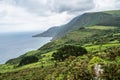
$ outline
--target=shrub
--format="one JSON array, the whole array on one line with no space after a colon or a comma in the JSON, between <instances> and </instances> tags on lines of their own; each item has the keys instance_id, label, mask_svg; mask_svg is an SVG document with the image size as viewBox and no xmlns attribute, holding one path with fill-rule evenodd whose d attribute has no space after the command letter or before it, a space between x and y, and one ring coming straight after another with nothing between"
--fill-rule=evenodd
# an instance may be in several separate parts
<instances>
[{"instance_id":1,"label":"shrub","mask_svg":"<svg viewBox=\"0 0 120 80\"><path fill-rule=\"evenodd\" d=\"M89 61L88 65L88 69L92 74L92 70L95 65L96 64L100 64L101 65L105 64L105 61L99 57L94 57Z\"/></svg>"},{"instance_id":2,"label":"shrub","mask_svg":"<svg viewBox=\"0 0 120 80\"><path fill-rule=\"evenodd\" d=\"M104 73L101 77L105 80L119 80L120 78L120 65L117 64L119 63L117 63L113 61L114 62L110 62L106 64L103 66L104 72Z\"/></svg>"},{"instance_id":3,"label":"shrub","mask_svg":"<svg viewBox=\"0 0 120 80\"><path fill-rule=\"evenodd\" d=\"M67 58L71 56L77 56L75 57L80 56L81 56L85 54L87 54L87 50L85 48L78 46L69 45L65 45L65 46L60 48L60 49L57 50L57 52L53 53L52 58L53 56L54 60L63 61Z\"/></svg>"},{"instance_id":4,"label":"shrub","mask_svg":"<svg viewBox=\"0 0 120 80\"><path fill-rule=\"evenodd\" d=\"M28 57L24 57L20 62L18 66L22 66L28 64L33 63L38 61L38 58L34 56L26 56Z\"/></svg>"},{"instance_id":5,"label":"shrub","mask_svg":"<svg viewBox=\"0 0 120 80\"><path fill-rule=\"evenodd\" d=\"M120 47L111 47L113 48L109 48L107 52L110 54L107 55L111 61L113 61L117 58L115 57L119 57L120 55Z\"/></svg>"}]
</instances>

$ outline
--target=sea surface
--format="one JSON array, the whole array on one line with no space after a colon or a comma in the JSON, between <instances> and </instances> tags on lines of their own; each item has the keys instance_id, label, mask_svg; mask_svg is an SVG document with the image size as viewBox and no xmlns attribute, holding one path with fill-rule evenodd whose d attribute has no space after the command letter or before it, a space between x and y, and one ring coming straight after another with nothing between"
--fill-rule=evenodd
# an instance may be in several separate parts
<instances>
[{"instance_id":1,"label":"sea surface","mask_svg":"<svg viewBox=\"0 0 120 80\"><path fill-rule=\"evenodd\" d=\"M17 33L13 32L15 33L0 33L0 64L2 64L6 62L6 61L10 59L15 58L23 54L24 54L29 51L38 49L39 48L45 44L49 42L51 42L49 41L53 38L49 37L33 37L31 36L36 34L36 32L21 32Z\"/></svg>"}]
</instances>

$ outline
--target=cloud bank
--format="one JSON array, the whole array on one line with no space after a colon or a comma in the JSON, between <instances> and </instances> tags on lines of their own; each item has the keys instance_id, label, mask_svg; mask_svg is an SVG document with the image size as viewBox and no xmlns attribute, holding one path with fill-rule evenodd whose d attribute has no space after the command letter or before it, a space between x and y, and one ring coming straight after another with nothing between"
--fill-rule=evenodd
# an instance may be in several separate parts
<instances>
[{"instance_id":1,"label":"cloud bank","mask_svg":"<svg viewBox=\"0 0 120 80\"><path fill-rule=\"evenodd\" d=\"M120 0L70 0L62 0L64 1L58 0L0 0L0 32L6 32L23 31L30 31L41 30L45 30L53 26L56 26L64 24L68 22L74 17L85 12L93 11L97 11L110 10L120 9Z\"/></svg>"}]
</instances>

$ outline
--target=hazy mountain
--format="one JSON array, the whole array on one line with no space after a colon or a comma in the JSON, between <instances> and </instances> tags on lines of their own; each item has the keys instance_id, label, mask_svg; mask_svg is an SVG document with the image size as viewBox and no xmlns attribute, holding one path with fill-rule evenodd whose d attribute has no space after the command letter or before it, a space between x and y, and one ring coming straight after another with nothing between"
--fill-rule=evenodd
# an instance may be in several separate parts
<instances>
[{"instance_id":1,"label":"hazy mountain","mask_svg":"<svg viewBox=\"0 0 120 80\"><path fill-rule=\"evenodd\" d=\"M100 25L115 26L119 26L120 24L120 13L119 15L120 11L118 10L114 11L110 11L100 12L95 12L91 13L93 12L87 13L82 14L84 15L80 15L71 20L70 22L58 28L54 28L54 27L49 29L49 30L46 31L36 36L47 36L54 37L53 39L59 38L64 36L66 34L72 31L77 30L80 28L89 26Z\"/></svg>"},{"instance_id":2,"label":"hazy mountain","mask_svg":"<svg viewBox=\"0 0 120 80\"><path fill-rule=\"evenodd\" d=\"M33 36L34 37L54 37L57 33L59 31L60 27L53 27L44 32Z\"/></svg>"}]
</instances>

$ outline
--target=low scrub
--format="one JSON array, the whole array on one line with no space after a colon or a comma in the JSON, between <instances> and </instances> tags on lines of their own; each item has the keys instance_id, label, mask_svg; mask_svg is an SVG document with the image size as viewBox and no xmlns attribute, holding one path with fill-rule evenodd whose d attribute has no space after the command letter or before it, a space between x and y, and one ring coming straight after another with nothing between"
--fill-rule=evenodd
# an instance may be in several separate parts
<instances>
[{"instance_id":1,"label":"low scrub","mask_svg":"<svg viewBox=\"0 0 120 80\"><path fill-rule=\"evenodd\" d=\"M56 50L58 51L54 53L53 54L52 56L54 60L63 61L67 58L71 56L77 56L75 57L80 56L81 56L85 54L87 54L87 50L84 48L80 46L66 45L65 46L60 48L61 49Z\"/></svg>"},{"instance_id":2,"label":"low scrub","mask_svg":"<svg viewBox=\"0 0 120 80\"><path fill-rule=\"evenodd\" d=\"M18 66L22 66L28 64L33 63L38 61L38 58L34 56L26 56L28 57L24 57L20 62Z\"/></svg>"}]
</instances>

